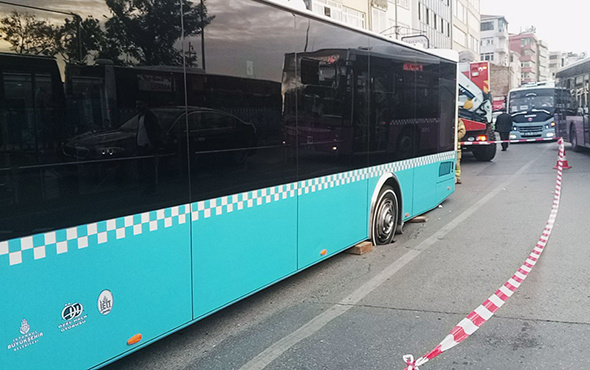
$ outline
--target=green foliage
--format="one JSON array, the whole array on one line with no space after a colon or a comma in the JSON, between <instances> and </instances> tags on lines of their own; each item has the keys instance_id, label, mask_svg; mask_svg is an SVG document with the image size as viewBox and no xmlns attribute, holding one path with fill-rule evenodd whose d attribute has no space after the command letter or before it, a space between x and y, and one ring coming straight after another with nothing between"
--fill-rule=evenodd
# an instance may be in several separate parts
<instances>
[{"instance_id":1,"label":"green foliage","mask_svg":"<svg viewBox=\"0 0 590 370\"><path fill-rule=\"evenodd\" d=\"M181 65L183 60L182 51L178 49L178 44L182 37L198 36L202 31L214 18L207 15L206 7L201 3L195 4L188 0L182 0L182 11L184 23L184 30L181 23L181 8L178 0L105 0L111 12L111 16L102 26L98 20L91 17L84 19L76 15L66 19L62 25L52 24L45 20L39 20L35 15L14 11L7 17L0 19L0 37L9 42L13 51L17 53L54 56L59 54L68 63L87 63L96 58L106 58L123 65ZM195 54L189 54L187 62L191 66L196 60Z\"/></svg>"},{"instance_id":2,"label":"green foliage","mask_svg":"<svg viewBox=\"0 0 590 370\"><path fill-rule=\"evenodd\" d=\"M25 54L53 56L58 53L57 40L59 37L59 27L55 26L44 20L39 20L33 15L27 12L21 13L14 11L7 17L0 19L0 37L10 43L10 50L20 54Z\"/></svg>"}]
</instances>

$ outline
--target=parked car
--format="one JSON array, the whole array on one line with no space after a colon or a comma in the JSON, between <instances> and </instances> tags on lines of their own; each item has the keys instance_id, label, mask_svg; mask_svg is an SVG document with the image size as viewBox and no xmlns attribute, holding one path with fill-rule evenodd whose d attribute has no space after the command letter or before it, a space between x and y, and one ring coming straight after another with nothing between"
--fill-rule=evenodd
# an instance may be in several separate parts
<instances>
[{"instance_id":1,"label":"parked car","mask_svg":"<svg viewBox=\"0 0 590 370\"><path fill-rule=\"evenodd\" d=\"M181 150L186 151L186 129L188 124L190 136L190 154L200 154L231 159L236 163L243 163L249 155L253 154L257 143L255 126L225 112L206 108L194 107L168 107L151 109L157 118L162 130L161 145L158 149L159 154L176 154ZM93 131L75 136L65 141L62 146L62 150L65 155L76 160L94 160L129 157L135 155L137 147L136 141L139 115L135 115L116 129L101 131Z\"/></svg>"}]
</instances>

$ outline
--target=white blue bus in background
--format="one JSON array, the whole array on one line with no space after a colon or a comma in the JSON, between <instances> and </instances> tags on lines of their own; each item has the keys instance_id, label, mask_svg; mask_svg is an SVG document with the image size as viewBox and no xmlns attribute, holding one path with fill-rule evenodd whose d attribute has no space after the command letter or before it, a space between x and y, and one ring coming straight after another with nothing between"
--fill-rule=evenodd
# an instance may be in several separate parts
<instances>
[{"instance_id":1,"label":"white blue bus in background","mask_svg":"<svg viewBox=\"0 0 590 370\"><path fill-rule=\"evenodd\" d=\"M241 0L182 1L164 0L137 9L132 2L127 13L99 1L85 2L72 10L72 1L56 0L47 5L15 0L12 5L0 4L0 23L11 28L24 19L64 36L40 43L5 40L0 60L0 273L3 299L0 308L0 369L34 369L42 367L98 368L369 238L376 244L389 244L405 221L436 207L454 191L457 75L456 54L440 51L424 51L265 1ZM158 134L142 131L147 120L158 125Z\"/></svg>"},{"instance_id":2,"label":"white blue bus in background","mask_svg":"<svg viewBox=\"0 0 590 370\"><path fill-rule=\"evenodd\" d=\"M511 90L508 97L508 113L512 115L513 119L513 126L509 136L511 140L539 138L546 139L556 139L555 122L555 114L559 114L561 110L564 90L556 87L554 81L548 81L529 84L519 88Z\"/></svg>"}]
</instances>

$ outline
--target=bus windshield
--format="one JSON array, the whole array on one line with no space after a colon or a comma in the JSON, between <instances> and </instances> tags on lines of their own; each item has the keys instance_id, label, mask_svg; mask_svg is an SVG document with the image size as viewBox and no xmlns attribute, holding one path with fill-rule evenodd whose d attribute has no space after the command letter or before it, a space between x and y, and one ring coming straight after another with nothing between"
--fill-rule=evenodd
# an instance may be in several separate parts
<instances>
[{"instance_id":1,"label":"bus windshield","mask_svg":"<svg viewBox=\"0 0 590 370\"><path fill-rule=\"evenodd\" d=\"M554 89L550 88L546 89L535 89L510 92L510 113L524 112L532 110L533 108L538 109L552 109L554 106Z\"/></svg>"}]
</instances>

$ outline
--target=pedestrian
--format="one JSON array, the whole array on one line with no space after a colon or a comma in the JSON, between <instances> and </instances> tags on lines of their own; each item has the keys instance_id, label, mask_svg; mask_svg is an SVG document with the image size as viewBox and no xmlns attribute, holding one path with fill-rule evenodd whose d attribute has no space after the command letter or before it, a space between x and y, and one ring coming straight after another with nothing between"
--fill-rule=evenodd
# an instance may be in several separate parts
<instances>
[{"instance_id":1,"label":"pedestrian","mask_svg":"<svg viewBox=\"0 0 590 370\"><path fill-rule=\"evenodd\" d=\"M505 141L509 140L509 135L513 125L513 120L511 115L504 111L496 118L495 129L500 135L501 140ZM502 151L506 151L509 145L509 142L502 142Z\"/></svg>"},{"instance_id":2,"label":"pedestrian","mask_svg":"<svg viewBox=\"0 0 590 370\"><path fill-rule=\"evenodd\" d=\"M461 184L461 170L460 166L461 156L461 145L460 143L462 138L465 136L466 130L464 122L462 118L459 118L457 124L457 158L455 171L456 179L455 183L457 184Z\"/></svg>"}]
</instances>

